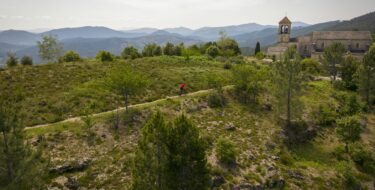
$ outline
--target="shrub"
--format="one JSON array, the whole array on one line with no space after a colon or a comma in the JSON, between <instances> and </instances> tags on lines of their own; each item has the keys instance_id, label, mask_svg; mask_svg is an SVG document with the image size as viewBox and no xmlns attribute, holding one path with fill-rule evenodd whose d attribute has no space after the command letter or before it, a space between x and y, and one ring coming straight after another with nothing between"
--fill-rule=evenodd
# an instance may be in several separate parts
<instances>
[{"instance_id":1,"label":"shrub","mask_svg":"<svg viewBox=\"0 0 375 190\"><path fill-rule=\"evenodd\" d=\"M265 56L263 52L258 52L255 57L259 60L261 60L265 58Z\"/></svg>"},{"instance_id":2,"label":"shrub","mask_svg":"<svg viewBox=\"0 0 375 190\"><path fill-rule=\"evenodd\" d=\"M357 94L351 93L339 92L335 94L335 98L337 99L339 103L338 112L340 116L349 116L359 114L362 110L364 106Z\"/></svg>"},{"instance_id":3,"label":"shrub","mask_svg":"<svg viewBox=\"0 0 375 190\"><path fill-rule=\"evenodd\" d=\"M228 62L227 61L224 65L224 69L227 69L228 70L232 68L232 63Z\"/></svg>"},{"instance_id":4,"label":"shrub","mask_svg":"<svg viewBox=\"0 0 375 190\"><path fill-rule=\"evenodd\" d=\"M217 140L216 147L216 155L219 160L221 163L229 165L237 163L236 162L237 152L235 148L235 145L229 140L225 138L220 138Z\"/></svg>"},{"instance_id":5,"label":"shrub","mask_svg":"<svg viewBox=\"0 0 375 190\"><path fill-rule=\"evenodd\" d=\"M324 104L319 106L319 110L317 114L316 113L316 118L318 122L318 124L326 126L329 126L335 123L336 119L338 115L335 109L332 105L331 105Z\"/></svg>"},{"instance_id":6,"label":"shrub","mask_svg":"<svg viewBox=\"0 0 375 190\"><path fill-rule=\"evenodd\" d=\"M21 60L21 64L24 66L26 66L33 65L33 61L31 57L29 56L23 56Z\"/></svg>"},{"instance_id":7,"label":"shrub","mask_svg":"<svg viewBox=\"0 0 375 190\"><path fill-rule=\"evenodd\" d=\"M127 111L129 112L124 112L123 119L122 121L124 125L130 125L137 121L139 119L136 119L142 115L141 111L137 109L132 108Z\"/></svg>"},{"instance_id":8,"label":"shrub","mask_svg":"<svg viewBox=\"0 0 375 190\"><path fill-rule=\"evenodd\" d=\"M349 143L353 143L359 140L360 140L360 135L363 129L362 129L361 125L357 116L349 116L337 120L336 122L338 126L337 133L346 146L346 150L348 153L348 145Z\"/></svg>"},{"instance_id":9,"label":"shrub","mask_svg":"<svg viewBox=\"0 0 375 190\"><path fill-rule=\"evenodd\" d=\"M222 95L218 93L211 93L208 98L208 105L212 108L216 108L225 106L227 102L226 101L225 97Z\"/></svg>"},{"instance_id":10,"label":"shrub","mask_svg":"<svg viewBox=\"0 0 375 190\"><path fill-rule=\"evenodd\" d=\"M215 58L216 57L220 54L220 51L218 47L213 45L212 45L206 50L206 54L210 56L211 57Z\"/></svg>"},{"instance_id":11,"label":"shrub","mask_svg":"<svg viewBox=\"0 0 375 190\"><path fill-rule=\"evenodd\" d=\"M324 69L322 65L317 61L314 59L310 58L306 58L301 61L302 69L303 71L309 75L317 75L322 73Z\"/></svg>"},{"instance_id":12,"label":"shrub","mask_svg":"<svg viewBox=\"0 0 375 190\"><path fill-rule=\"evenodd\" d=\"M101 51L96 55L96 59L102 62L111 62L115 59L114 56L115 55L113 55L109 52L105 51Z\"/></svg>"},{"instance_id":13,"label":"shrub","mask_svg":"<svg viewBox=\"0 0 375 190\"><path fill-rule=\"evenodd\" d=\"M350 146L350 154L352 159L361 169L367 173L371 174L375 174L375 160L373 155L371 151L364 147L362 144L358 143L355 143Z\"/></svg>"},{"instance_id":14,"label":"shrub","mask_svg":"<svg viewBox=\"0 0 375 190\"><path fill-rule=\"evenodd\" d=\"M6 63L7 66L9 67L13 67L18 65L18 57L17 59L16 54L12 53L8 53L7 55L8 57Z\"/></svg>"},{"instance_id":15,"label":"shrub","mask_svg":"<svg viewBox=\"0 0 375 190\"><path fill-rule=\"evenodd\" d=\"M77 52L73 51L67 51L63 56L59 58L59 62L61 63L62 62L77 62L81 61L81 57L80 56Z\"/></svg>"}]
</instances>

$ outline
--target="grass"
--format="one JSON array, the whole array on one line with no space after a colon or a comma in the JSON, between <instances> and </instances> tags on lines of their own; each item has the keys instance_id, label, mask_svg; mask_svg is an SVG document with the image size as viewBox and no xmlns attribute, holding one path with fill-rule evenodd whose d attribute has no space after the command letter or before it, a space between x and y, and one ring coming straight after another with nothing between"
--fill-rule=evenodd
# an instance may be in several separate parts
<instances>
[{"instance_id":1,"label":"grass","mask_svg":"<svg viewBox=\"0 0 375 190\"><path fill-rule=\"evenodd\" d=\"M60 121L69 117L82 115L81 110L89 105L92 105L92 113L102 112L116 108L117 102L122 102L122 98L108 91L105 87L104 79L106 75L116 68L116 65L123 64L130 64L136 70L142 73L150 80L150 84L145 92L135 97L131 98L130 103L135 104L143 102L147 102L178 94L178 84L182 82L186 83L188 92L196 91L208 88L206 81L206 76L211 73L216 73L225 76L230 76L229 71L223 68L224 63L213 60L203 57L195 57L188 61L181 57L152 57L126 61L124 60L117 60L112 63L100 63L93 60L86 60L80 63L72 63L52 64L28 67L18 67L5 70L0 72L0 88L3 95L11 94L17 89L21 89L26 98L24 102L25 119L25 123L29 126Z\"/></svg>"}]
</instances>

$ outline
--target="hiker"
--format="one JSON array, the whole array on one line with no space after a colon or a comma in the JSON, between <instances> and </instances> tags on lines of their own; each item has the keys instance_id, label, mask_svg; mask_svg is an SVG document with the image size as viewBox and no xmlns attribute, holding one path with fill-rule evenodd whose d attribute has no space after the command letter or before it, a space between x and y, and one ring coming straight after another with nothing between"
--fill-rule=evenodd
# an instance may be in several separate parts
<instances>
[{"instance_id":1,"label":"hiker","mask_svg":"<svg viewBox=\"0 0 375 190\"><path fill-rule=\"evenodd\" d=\"M180 94L179 94L181 97L184 93L186 86L186 84L185 83L181 83L179 86L180 90Z\"/></svg>"}]
</instances>

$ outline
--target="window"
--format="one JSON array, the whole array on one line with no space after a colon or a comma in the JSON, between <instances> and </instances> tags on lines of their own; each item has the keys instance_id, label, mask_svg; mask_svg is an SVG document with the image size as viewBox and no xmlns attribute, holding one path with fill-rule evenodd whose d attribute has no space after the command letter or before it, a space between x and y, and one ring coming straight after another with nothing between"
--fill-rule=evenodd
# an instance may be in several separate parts
<instances>
[{"instance_id":1,"label":"window","mask_svg":"<svg viewBox=\"0 0 375 190\"><path fill-rule=\"evenodd\" d=\"M357 49L361 48L360 47L359 43L357 43L356 46Z\"/></svg>"},{"instance_id":2,"label":"window","mask_svg":"<svg viewBox=\"0 0 375 190\"><path fill-rule=\"evenodd\" d=\"M325 46L324 41L321 45L321 46L323 50Z\"/></svg>"}]
</instances>

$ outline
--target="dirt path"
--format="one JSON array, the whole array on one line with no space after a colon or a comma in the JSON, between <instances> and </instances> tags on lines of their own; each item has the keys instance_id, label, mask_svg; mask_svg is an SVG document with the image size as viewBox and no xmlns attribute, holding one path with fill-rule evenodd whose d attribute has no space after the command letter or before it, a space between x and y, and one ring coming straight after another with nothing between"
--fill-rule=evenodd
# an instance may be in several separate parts
<instances>
[{"instance_id":1,"label":"dirt path","mask_svg":"<svg viewBox=\"0 0 375 190\"><path fill-rule=\"evenodd\" d=\"M186 94L187 95L181 96L173 96L161 99L156 100L152 102L140 103L141 104L130 105L129 108L133 108L145 106L159 103L160 102L172 99L176 99L181 98L195 96L200 94L204 94L209 92L213 90L211 89L207 89L209 90L202 90ZM77 122L81 121L81 116L77 116L79 117L75 117L69 118L65 120L53 123L44 124L26 127L25 130L32 129L40 128L49 126L55 124L70 122ZM90 116L94 117L98 116L113 113L118 111L116 110L122 111L120 110L125 110L125 107L121 107L117 109L104 112L93 114ZM223 87L226 89L233 87L232 85L228 86Z\"/></svg>"}]
</instances>

